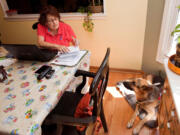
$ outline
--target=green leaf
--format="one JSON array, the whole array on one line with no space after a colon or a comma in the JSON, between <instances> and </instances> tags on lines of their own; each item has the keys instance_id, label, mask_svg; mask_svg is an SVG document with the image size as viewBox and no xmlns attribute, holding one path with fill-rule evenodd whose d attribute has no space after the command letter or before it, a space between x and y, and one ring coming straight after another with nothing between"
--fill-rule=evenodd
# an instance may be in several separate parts
<instances>
[{"instance_id":1,"label":"green leaf","mask_svg":"<svg viewBox=\"0 0 180 135\"><path fill-rule=\"evenodd\" d=\"M180 24L178 24L177 26L176 24L175 30L179 29L180 28Z\"/></svg>"},{"instance_id":2,"label":"green leaf","mask_svg":"<svg viewBox=\"0 0 180 135\"><path fill-rule=\"evenodd\" d=\"M180 32L180 30L176 30L174 31L175 33Z\"/></svg>"},{"instance_id":3,"label":"green leaf","mask_svg":"<svg viewBox=\"0 0 180 135\"><path fill-rule=\"evenodd\" d=\"M171 36L174 36L174 34L180 32L180 30L174 30L171 34Z\"/></svg>"},{"instance_id":4,"label":"green leaf","mask_svg":"<svg viewBox=\"0 0 180 135\"><path fill-rule=\"evenodd\" d=\"M180 43L180 37L179 35L177 39L178 43Z\"/></svg>"},{"instance_id":5,"label":"green leaf","mask_svg":"<svg viewBox=\"0 0 180 135\"><path fill-rule=\"evenodd\" d=\"M180 9L180 5L176 8Z\"/></svg>"},{"instance_id":6,"label":"green leaf","mask_svg":"<svg viewBox=\"0 0 180 135\"><path fill-rule=\"evenodd\" d=\"M84 13L85 11L86 10L82 7L79 7L77 11L77 12Z\"/></svg>"},{"instance_id":7,"label":"green leaf","mask_svg":"<svg viewBox=\"0 0 180 135\"><path fill-rule=\"evenodd\" d=\"M92 16L92 14L89 10L87 13L87 16Z\"/></svg>"},{"instance_id":8,"label":"green leaf","mask_svg":"<svg viewBox=\"0 0 180 135\"><path fill-rule=\"evenodd\" d=\"M83 24L84 29L89 32L92 32L94 27L94 25L91 18L92 14L92 13L88 11L87 14L87 16L85 16Z\"/></svg>"}]
</instances>

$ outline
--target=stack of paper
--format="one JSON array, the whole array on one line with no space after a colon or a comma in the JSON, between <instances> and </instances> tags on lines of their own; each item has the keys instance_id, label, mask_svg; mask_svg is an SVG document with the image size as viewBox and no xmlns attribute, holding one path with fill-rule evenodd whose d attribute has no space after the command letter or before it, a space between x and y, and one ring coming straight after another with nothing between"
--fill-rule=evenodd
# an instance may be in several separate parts
<instances>
[{"instance_id":1,"label":"stack of paper","mask_svg":"<svg viewBox=\"0 0 180 135\"><path fill-rule=\"evenodd\" d=\"M68 47L70 53L78 51L80 51L79 46L72 46Z\"/></svg>"},{"instance_id":2,"label":"stack of paper","mask_svg":"<svg viewBox=\"0 0 180 135\"><path fill-rule=\"evenodd\" d=\"M0 66L4 66L5 67L10 65L16 62L16 59L8 58L4 59L0 59Z\"/></svg>"},{"instance_id":3,"label":"stack of paper","mask_svg":"<svg viewBox=\"0 0 180 135\"><path fill-rule=\"evenodd\" d=\"M58 65L71 66L75 66L87 52L88 51L83 50L79 50L79 47L69 47L70 52L62 54L58 54L58 56L50 63Z\"/></svg>"}]
</instances>

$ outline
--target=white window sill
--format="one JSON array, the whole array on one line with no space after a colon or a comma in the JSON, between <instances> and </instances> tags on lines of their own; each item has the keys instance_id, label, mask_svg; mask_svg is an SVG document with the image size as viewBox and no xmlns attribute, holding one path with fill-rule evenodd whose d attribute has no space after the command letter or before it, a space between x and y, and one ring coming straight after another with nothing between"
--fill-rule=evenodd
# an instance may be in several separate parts
<instances>
[{"instance_id":1,"label":"white window sill","mask_svg":"<svg viewBox=\"0 0 180 135\"><path fill-rule=\"evenodd\" d=\"M8 15L10 16L5 15L4 18L9 21L15 21L22 20L20 21L24 20L22 21L27 20L37 20L39 18L39 14L17 14L15 15L10 15L12 16ZM61 13L61 16L62 20L80 20L85 18L83 17L87 15L84 13ZM93 19L105 19L106 15L105 13L93 13L92 18Z\"/></svg>"},{"instance_id":2,"label":"white window sill","mask_svg":"<svg viewBox=\"0 0 180 135\"><path fill-rule=\"evenodd\" d=\"M180 82L179 84L180 80L180 76L170 70L168 66L168 58L164 59L164 65L168 80L171 90L171 92L174 102L176 109L179 122L180 124L180 105L179 107L180 99Z\"/></svg>"}]
</instances>

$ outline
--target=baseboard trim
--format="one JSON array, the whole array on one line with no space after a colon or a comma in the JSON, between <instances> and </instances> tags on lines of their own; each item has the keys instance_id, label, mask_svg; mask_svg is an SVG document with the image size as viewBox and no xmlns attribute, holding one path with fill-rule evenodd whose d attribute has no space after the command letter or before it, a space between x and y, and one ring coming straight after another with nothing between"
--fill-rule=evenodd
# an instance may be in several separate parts
<instances>
[{"instance_id":1,"label":"baseboard trim","mask_svg":"<svg viewBox=\"0 0 180 135\"><path fill-rule=\"evenodd\" d=\"M139 74L143 74L145 73L141 70L129 69L112 68L110 68L110 72L115 72L128 73L134 73ZM90 66L90 71L96 71L99 67L94 66Z\"/></svg>"}]
</instances>

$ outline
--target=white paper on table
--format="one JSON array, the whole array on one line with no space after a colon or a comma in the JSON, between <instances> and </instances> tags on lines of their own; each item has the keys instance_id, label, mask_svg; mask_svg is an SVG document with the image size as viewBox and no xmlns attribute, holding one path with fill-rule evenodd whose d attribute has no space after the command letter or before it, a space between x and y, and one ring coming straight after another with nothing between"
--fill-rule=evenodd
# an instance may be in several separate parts
<instances>
[{"instance_id":1,"label":"white paper on table","mask_svg":"<svg viewBox=\"0 0 180 135\"><path fill-rule=\"evenodd\" d=\"M5 67L10 65L16 62L16 59L8 58L7 59L1 60L0 61L0 65Z\"/></svg>"},{"instance_id":2,"label":"white paper on table","mask_svg":"<svg viewBox=\"0 0 180 135\"><path fill-rule=\"evenodd\" d=\"M78 50L80 51L75 51L67 53L61 54L60 54L50 63L53 64L58 65L71 66L75 66L87 52L86 50Z\"/></svg>"},{"instance_id":3,"label":"white paper on table","mask_svg":"<svg viewBox=\"0 0 180 135\"><path fill-rule=\"evenodd\" d=\"M70 46L69 48L68 46L69 52L69 53L76 52L76 51L80 51L79 46Z\"/></svg>"},{"instance_id":4,"label":"white paper on table","mask_svg":"<svg viewBox=\"0 0 180 135\"><path fill-rule=\"evenodd\" d=\"M65 54L67 54L70 53L80 51L79 46L71 46L66 48L70 49L69 50L69 52ZM62 53L58 52L58 56L63 54L65 53Z\"/></svg>"}]
</instances>

